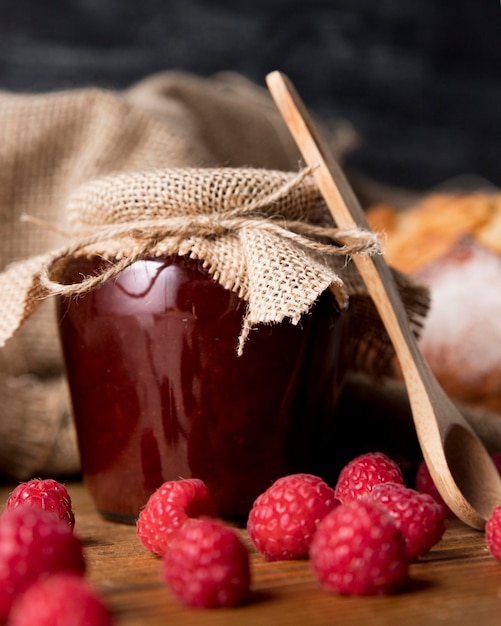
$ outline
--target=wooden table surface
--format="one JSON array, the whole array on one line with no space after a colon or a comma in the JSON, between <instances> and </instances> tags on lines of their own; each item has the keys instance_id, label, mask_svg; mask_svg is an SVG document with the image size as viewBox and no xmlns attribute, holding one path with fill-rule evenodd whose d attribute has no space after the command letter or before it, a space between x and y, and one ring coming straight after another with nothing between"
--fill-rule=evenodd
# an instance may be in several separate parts
<instances>
[{"instance_id":1,"label":"wooden table surface","mask_svg":"<svg viewBox=\"0 0 501 626\"><path fill-rule=\"evenodd\" d=\"M457 520L452 520L443 539L425 558L411 565L411 585L405 592L389 597L341 597L318 588L307 561L283 562L266 562L260 555L253 553L251 557L253 580L251 597L246 605L238 608L205 610L182 607L170 595L159 576L160 561L141 546L136 538L134 527L103 520L96 512L85 487L80 483L71 483L67 486L73 501L76 518L75 532L82 538L88 564L88 578L97 586L116 615L116 626L199 625L207 626L230 625L338 625L349 626L363 624L374 626L452 624L456 626L487 626L501 623L501 564L490 556L485 546L483 533L470 529ZM10 489L4 486L0 491L1 504L5 502Z\"/></svg>"}]
</instances>

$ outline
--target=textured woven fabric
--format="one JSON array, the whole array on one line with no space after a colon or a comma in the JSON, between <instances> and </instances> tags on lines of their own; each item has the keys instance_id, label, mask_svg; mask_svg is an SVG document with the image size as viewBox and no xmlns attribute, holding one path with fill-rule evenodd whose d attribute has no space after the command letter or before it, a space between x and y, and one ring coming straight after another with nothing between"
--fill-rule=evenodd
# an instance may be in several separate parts
<instances>
[{"instance_id":1,"label":"textured woven fabric","mask_svg":"<svg viewBox=\"0 0 501 626\"><path fill-rule=\"evenodd\" d=\"M80 294L110 279L136 260L147 256L188 255L201 261L208 272L225 288L235 292L247 302L247 312L242 329L240 353L250 328L259 323L280 322L287 318L296 324L323 292L330 287L337 298L340 307L344 307L350 294L363 290L358 275L346 259L351 255L379 251L375 235L358 231L340 231L333 226L322 198L309 170L304 170L298 174L267 169L239 168L167 168L124 173L94 180L81 187L68 199L67 214L75 242L56 251L12 264L0 277L0 299L4 312L0 325L0 345L4 344L46 296ZM108 270L101 275L72 285L61 283L73 259L81 255L94 255L114 261Z\"/></svg>"}]
</instances>

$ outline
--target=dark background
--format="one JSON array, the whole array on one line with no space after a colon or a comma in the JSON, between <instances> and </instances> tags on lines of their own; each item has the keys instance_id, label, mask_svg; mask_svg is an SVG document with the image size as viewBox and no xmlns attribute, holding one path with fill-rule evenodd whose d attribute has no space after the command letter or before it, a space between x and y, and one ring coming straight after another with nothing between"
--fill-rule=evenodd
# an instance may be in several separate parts
<instances>
[{"instance_id":1,"label":"dark background","mask_svg":"<svg viewBox=\"0 0 501 626\"><path fill-rule=\"evenodd\" d=\"M205 76L223 70L237 70L262 85L266 73L277 68L289 74L309 108L326 119L342 117L353 123L363 141L347 162L351 169L384 182L424 190L451 177L467 173L477 174L501 186L501 160L498 147L501 134L501 11L499 0L250 0L0 0L0 89L33 92L92 85L123 89L151 72L173 69L187 70Z\"/></svg>"}]
</instances>

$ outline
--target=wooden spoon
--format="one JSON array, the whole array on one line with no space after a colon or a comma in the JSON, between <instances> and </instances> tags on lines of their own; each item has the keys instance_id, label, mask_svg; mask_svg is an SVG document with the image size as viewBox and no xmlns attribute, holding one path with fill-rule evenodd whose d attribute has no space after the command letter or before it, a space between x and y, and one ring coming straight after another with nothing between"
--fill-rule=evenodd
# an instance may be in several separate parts
<instances>
[{"instance_id":1,"label":"wooden spoon","mask_svg":"<svg viewBox=\"0 0 501 626\"><path fill-rule=\"evenodd\" d=\"M441 388L420 352L392 274L382 255L355 255L353 259L386 328L400 363L411 405L414 423L422 452L437 488L448 505L458 517L473 528L482 529L496 506L501 505L501 478L489 454L471 427ZM268 88L306 163L311 166L317 166L313 174L335 222L339 228L358 228L371 231L364 212L344 174L316 129L303 103L288 79L279 72L271 72L266 78Z\"/></svg>"}]
</instances>

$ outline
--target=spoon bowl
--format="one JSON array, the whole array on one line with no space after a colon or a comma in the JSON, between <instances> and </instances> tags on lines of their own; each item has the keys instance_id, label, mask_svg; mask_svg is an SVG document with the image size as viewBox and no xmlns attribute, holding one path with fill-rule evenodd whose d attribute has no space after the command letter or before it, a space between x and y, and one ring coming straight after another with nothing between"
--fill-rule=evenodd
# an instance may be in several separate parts
<instances>
[{"instance_id":1,"label":"spoon bowl","mask_svg":"<svg viewBox=\"0 0 501 626\"><path fill-rule=\"evenodd\" d=\"M440 386L420 351L391 271L381 254L375 255L355 255L353 259L384 324L400 363L409 398L416 431L422 452L436 486L446 503L459 518L473 528L483 529L494 508L501 505L501 477L488 452L472 428ZM371 231L364 212L342 170L331 154L329 148L318 132L305 106L287 77L279 72L272 72L265 77L269 90L307 165L314 167L313 175L338 228L356 228Z\"/></svg>"}]
</instances>

